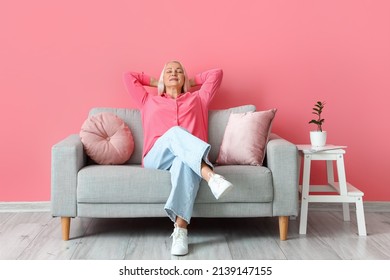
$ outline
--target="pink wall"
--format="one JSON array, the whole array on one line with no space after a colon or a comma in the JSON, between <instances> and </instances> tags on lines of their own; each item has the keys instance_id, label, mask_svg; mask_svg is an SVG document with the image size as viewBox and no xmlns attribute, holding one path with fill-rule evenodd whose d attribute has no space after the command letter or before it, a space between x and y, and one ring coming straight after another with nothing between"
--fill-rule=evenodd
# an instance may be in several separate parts
<instances>
[{"instance_id":1,"label":"pink wall","mask_svg":"<svg viewBox=\"0 0 390 280\"><path fill-rule=\"evenodd\" d=\"M191 1L174 0L168 1L92 1L56 1L46 0L26 1L3 1L0 7L0 92L1 96L0 179L0 201L42 201L50 199L50 162L51 146L69 134L78 132L91 107L102 106L133 107L122 82L122 73L128 69L146 72L157 76L166 60L179 59L186 65L190 74L214 67L223 67L225 75L220 93L213 102L213 109L252 103L260 109L279 108L273 130L296 144L309 142L308 133L314 127L306 123L312 118L311 107L316 100L324 100L328 103L323 115L326 119L325 128L329 134L329 143L348 145L346 160L347 179L365 192L365 201L390 201L390 155L388 114L390 86L390 2L385 0L319 0L271 1L267 0Z\"/></svg>"}]
</instances>

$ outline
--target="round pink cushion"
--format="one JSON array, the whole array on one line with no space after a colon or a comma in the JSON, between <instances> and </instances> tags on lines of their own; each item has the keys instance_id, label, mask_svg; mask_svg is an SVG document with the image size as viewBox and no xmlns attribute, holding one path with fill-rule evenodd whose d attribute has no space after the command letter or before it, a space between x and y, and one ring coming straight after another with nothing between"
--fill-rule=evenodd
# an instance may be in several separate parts
<instances>
[{"instance_id":1,"label":"round pink cushion","mask_svg":"<svg viewBox=\"0 0 390 280\"><path fill-rule=\"evenodd\" d=\"M81 140L84 146L86 154L94 161L99 164L122 164L128 161L134 150L134 142L132 134L129 128L122 119L112 113L104 112L99 114L91 116L83 123L80 133Z\"/></svg>"}]
</instances>

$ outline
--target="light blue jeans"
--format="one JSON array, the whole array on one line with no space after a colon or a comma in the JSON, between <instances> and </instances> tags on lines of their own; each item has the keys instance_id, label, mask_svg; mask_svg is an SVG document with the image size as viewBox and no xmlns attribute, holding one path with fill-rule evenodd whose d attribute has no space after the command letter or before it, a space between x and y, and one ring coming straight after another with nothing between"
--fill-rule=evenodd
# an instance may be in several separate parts
<instances>
[{"instance_id":1,"label":"light blue jeans","mask_svg":"<svg viewBox=\"0 0 390 280\"><path fill-rule=\"evenodd\" d=\"M144 167L149 168L165 170L169 170L171 174L171 191L164 208L171 220L175 223L177 215L188 223L190 223L194 204L199 188L200 183L202 179L201 172L201 166L202 160L212 168L214 168L208 159L208 154L210 150L210 145L202 140L194 136L182 127L176 126L170 129L156 141L152 148L144 158Z\"/></svg>"}]
</instances>

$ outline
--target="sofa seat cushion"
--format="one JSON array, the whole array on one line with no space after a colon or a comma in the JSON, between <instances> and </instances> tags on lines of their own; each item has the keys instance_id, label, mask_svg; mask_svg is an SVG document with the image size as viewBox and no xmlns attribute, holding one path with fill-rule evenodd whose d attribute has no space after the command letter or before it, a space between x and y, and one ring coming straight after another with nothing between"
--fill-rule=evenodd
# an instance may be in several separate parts
<instances>
[{"instance_id":1,"label":"sofa seat cushion","mask_svg":"<svg viewBox=\"0 0 390 280\"><path fill-rule=\"evenodd\" d=\"M219 202L251 202L256 203L273 202L273 188L272 173L267 167L261 166L235 165L227 165L225 166L216 166L214 170L217 173L223 176L235 186L224 196L217 201ZM196 202L203 203L215 203L216 201L206 181L202 179L200 190L199 190Z\"/></svg>"},{"instance_id":2,"label":"sofa seat cushion","mask_svg":"<svg viewBox=\"0 0 390 280\"><path fill-rule=\"evenodd\" d=\"M78 174L77 193L77 198L78 202L89 203L160 203L166 200L170 191L170 173L166 171L148 169L144 168L139 165L114 165L110 166L90 165L81 169Z\"/></svg>"},{"instance_id":3,"label":"sofa seat cushion","mask_svg":"<svg viewBox=\"0 0 390 280\"><path fill-rule=\"evenodd\" d=\"M77 191L77 203L165 203L169 195L171 187L170 178L170 173L167 171L143 168L139 165L122 165L112 166L90 165L80 170L78 174ZM196 201L196 203L250 202L271 202L273 199L272 177L269 169L262 166L220 166L215 168L216 172L224 176L236 186L225 196L217 201L212 194L208 186L206 181L202 180Z\"/></svg>"}]
</instances>

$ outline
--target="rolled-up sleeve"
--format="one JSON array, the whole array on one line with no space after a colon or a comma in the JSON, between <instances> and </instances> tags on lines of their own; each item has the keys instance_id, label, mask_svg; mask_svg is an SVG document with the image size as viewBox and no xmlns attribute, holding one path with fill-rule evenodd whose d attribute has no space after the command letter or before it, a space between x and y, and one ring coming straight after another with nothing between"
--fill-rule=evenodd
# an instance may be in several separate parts
<instances>
[{"instance_id":1,"label":"rolled-up sleeve","mask_svg":"<svg viewBox=\"0 0 390 280\"><path fill-rule=\"evenodd\" d=\"M127 90L138 108L141 108L145 102L148 96L148 93L144 87L145 86L149 86L150 84L150 76L147 75L143 73L133 72L126 72L124 75L124 80Z\"/></svg>"},{"instance_id":2,"label":"rolled-up sleeve","mask_svg":"<svg viewBox=\"0 0 390 280\"><path fill-rule=\"evenodd\" d=\"M200 97L206 105L208 105L210 101L211 101L218 90L221 84L223 76L223 72L222 69L212 69L207 71L200 73L195 76L195 83L202 86L199 90L199 95Z\"/></svg>"}]
</instances>

